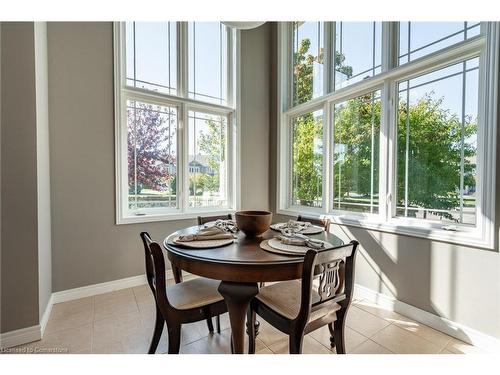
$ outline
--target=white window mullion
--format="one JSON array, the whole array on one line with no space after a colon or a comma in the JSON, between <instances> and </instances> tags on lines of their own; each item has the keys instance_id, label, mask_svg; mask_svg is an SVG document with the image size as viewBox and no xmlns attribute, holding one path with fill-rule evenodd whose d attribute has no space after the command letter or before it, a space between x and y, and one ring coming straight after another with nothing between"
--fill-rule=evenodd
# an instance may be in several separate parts
<instances>
[{"instance_id":1,"label":"white window mullion","mask_svg":"<svg viewBox=\"0 0 500 375\"><path fill-rule=\"evenodd\" d=\"M188 22L178 22L177 25L177 78L178 82L177 83L180 97L184 98L188 98L188 81L189 73L188 50Z\"/></svg>"},{"instance_id":2,"label":"white window mullion","mask_svg":"<svg viewBox=\"0 0 500 375\"><path fill-rule=\"evenodd\" d=\"M188 168L189 158L188 156L189 152L189 145L188 141L189 137L189 126L188 113L189 109L186 103L182 103L179 108L179 133L178 156L179 157L178 168L179 183L177 187L179 196L178 202L181 212L185 212L189 206L189 172Z\"/></svg>"},{"instance_id":3,"label":"white window mullion","mask_svg":"<svg viewBox=\"0 0 500 375\"><path fill-rule=\"evenodd\" d=\"M324 38L323 36L324 43L323 56L324 54L323 69L323 95L326 95L332 91L333 91L332 80L333 69L334 59L334 51L332 47L334 47L333 40L333 28L334 22L324 22Z\"/></svg>"},{"instance_id":4,"label":"white window mullion","mask_svg":"<svg viewBox=\"0 0 500 375\"><path fill-rule=\"evenodd\" d=\"M331 200L330 196L330 192L332 189L332 178L330 165L332 156L330 152L330 141L332 137L330 132L331 126L331 117L330 108L331 106L326 102L323 107L323 161L322 165L323 169L322 184L322 207L324 212L330 212L330 204Z\"/></svg>"}]
</instances>

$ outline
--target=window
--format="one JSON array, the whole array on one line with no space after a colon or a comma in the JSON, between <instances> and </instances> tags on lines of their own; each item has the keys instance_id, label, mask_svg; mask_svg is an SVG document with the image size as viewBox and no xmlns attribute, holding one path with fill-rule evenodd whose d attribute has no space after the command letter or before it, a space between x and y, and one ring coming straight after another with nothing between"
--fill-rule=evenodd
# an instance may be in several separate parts
<instances>
[{"instance_id":1,"label":"window","mask_svg":"<svg viewBox=\"0 0 500 375\"><path fill-rule=\"evenodd\" d=\"M372 76L381 72L381 22L336 22L335 41L334 69L335 73L335 89L339 89L348 85Z\"/></svg>"},{"instance_id":2,"label":"window","mask_svg":"<svg viewBox=\"0 0 500 375\"><path fill-rule=\"evenodd\" d=\"M342 211L378 213L378 185L380 114L380 91L376 91L334 105L333 146L334 144L333 167L334 171L333 182L334 199L333 208Z\"/></svg>"},{"instance_id":3,"label":"window","mask_svg":"<svg viewBox=\"0 0 500 375\"><path fill-rule=\"evenodd\" d=\"M278 213L293 215L304 213L329 216L338 223L456 243L492 248L494 236L494 204L495 178L492 174L495 151L498 82L500 37L500 24L495 22L322 22L294 22L280 24L279 81L281 99L279 108Z\"/></svg>"},{"instance_id":4,"label":"window","mask_svg":"<svg viewBox=\"0 0 500 375\"><path fill-rule=\"evenodd\" d=\"M322 186L323 164L323 129L322 110L318 110L313 112L301 115L293 119L292 140L292 150L293 156L292 169L292 185L293 203L297 205L316 207L322 207Z\"/></svg>"},{"instance_id":5,"label":"window","mask_svg":"<svg viewBox=\"0 0 500 375\"><path fill-rule=\"evenodd\" d=\"M238 112L234 74L237 70L237 32L230 30L218 22L127 22L115 24L115 86L117 174L117 223L125 223L195 217L201 212L228 213L236 208L236 183L234 179L237 162L235 148Z\"/></svg>"},{"instance_id":6,"label":"window","mask_svg":"<svg viewBox=\"0 0 500 375\"><path fill-rule=\"evenodd\" d=\"M312 99L323 95L323 64L324 60L323 45L323 22L293 22L293 102L296 104L304 103Z\"/></svg>"},{"instance_id":7,"label":"window","mask_svg":"<svg viewBox=\"0 0 500 375\"><path fill-rule=\"evenodd\" d=\"M155 23L153 22L126 22L126 82L128 86L152 90L171 95L177 95L177 50L176 46L177 36L176 22Z\"/></svg>"},{"instance_id":8,"label":"window","mask_svg":"<svg viewBox=\"0 0 500 375\"><path fill-rule=\"evenodd\" d=\"M227 151L227 118L223 116L191 111L189 113L189 145L188 149L189 183L189 207L223 207L227 205L227 161L226 157Z\"/></svg>"},{"instance_id":9,"label":"window","mask_svg":"<svg viewBox=\"0 0 500 375\"><path fill-rule=\"evenodd\" d=\"M469 38L476 36L480 33L480 23L476 22L399 22L399 63L402 64L460 42Z\"/></svg>"},{"instance_id":10,"label":"window","mask_svg":"<svg viewBox=\"0 0 500 375\"><path fill-rule=\"evenodd\" d=\"M476 196L477 125L478 117L478 57L399 83L397 135L397 200L396 215L431 220L439 220L445 223L457 223L475 225Z\"/></svg>"},{"instance_id":11,"label":"window","mask_svg":"<svg viewBox=\"0 0 500 375\"><path fill-rule=\"evenodd\" d=\"M128 208L135 211L142 208L157 207L177 207L176 191L177 171L177 108L148 104L143 102L127 100L127 145L128 187Z\"/></svg>"},{"instance_id":12,"label":"window","mask_svg":"<svg viewBox=\"0 0 500 375\"><path fill-rule=\"evenodd\" d=\"M188 28L189 72L189 97L195 99L201 100L224 105L227 104L227 73L227 53L228 49L227 42L227 36L228 30L222 23L212 22L189 22Z\"/></svg>"}]
</instances>

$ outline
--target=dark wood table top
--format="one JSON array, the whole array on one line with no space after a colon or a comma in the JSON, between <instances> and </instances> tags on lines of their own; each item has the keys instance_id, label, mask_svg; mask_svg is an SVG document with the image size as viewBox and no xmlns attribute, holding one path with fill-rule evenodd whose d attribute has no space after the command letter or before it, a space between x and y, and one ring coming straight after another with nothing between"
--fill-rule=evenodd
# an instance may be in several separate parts
<instances>
[{"instance_id":1,"label":"dark wood table top","mask_svg":"<svg viewBox=\"0 0 500 375\"><path fill-rule=\"evenodd\" d=\"M241 231L236 234L237 238L233 244L217 248L205 249L196 249L183 247L173 243L172 239L179 235L195 233L200 227L194 226L173 233L164 240L164 246L167 250L169 259L175 266L181 269L198 275L220 280L239 282L279 281L300 278L303 258L299 256L288 256L271 253L260 248L260 242L267 239L271 239L280 233L270 229L261 236L256 238L248 238ZM338 237L330 233L323 232L308 237L327 241L336 246L340 246L345 243Z\"/></svg>"}]
</instances>

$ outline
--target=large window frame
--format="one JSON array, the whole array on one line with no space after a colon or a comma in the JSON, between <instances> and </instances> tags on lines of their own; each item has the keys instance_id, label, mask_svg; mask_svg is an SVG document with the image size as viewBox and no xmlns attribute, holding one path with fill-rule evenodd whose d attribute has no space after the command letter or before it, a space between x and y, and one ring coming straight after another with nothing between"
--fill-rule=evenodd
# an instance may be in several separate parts
<instances>
[{"instance_id":1,"label":"large window frame","mask_svg":"<svg viewBox=\"0 0 500 375\"><path fill-rule=\"evenodd\" d=\"M177 68L177 96L127 85L126 80L126 43L125 30L126 26L124 22L114 22L114 83L115 105L115 156L116 224L123 224L162 221L195 218L199 215L214 215L232 213L236 211L240 205L240 176L239 172L240 158L239 152L240 136L240 64L240 32L227 27L227 106L189 98L188 87L189 64L188 59L188 22L177 22L176 58ZM127 150L127 100L135 100L157 105L177 108L177 180L176 193L177 207L146 208L134 211L128 209ZM227 204L219 207L189 207L188 124L188 116L191 111L226 117L227 121L227 180L226 184Z\"/></svg>"},{"instance_id":2,"label":"large window frame","mask_svg":"<svg viewBox=\"0 0 500 375\"><path fill-rule=\"evenodd\" d=\"M382 22L382 71L378 74L334 91L333 60L335 22L326 22L324 26L325 69L323 96L295 106L292 100L293 75L292 66L292 23L283 22L278 25L278 89L277 102L278 124L277 166L278 170L277 193L277 213L287 215L307 214L330 217L334 223L458 244L490 249L494 247L496 136L498 101L500 22L481 22L479 35L406 63L398 65L398 22ZM446 227L441 222L401 217L396 217L396 175L397 83L474 57L479 57L479 90L477 168L477 220L475 226L460 226ZM381 90L381 112L379 162L379 213L358 213L335 210L332 181L333 171L333 105L377 90ZM293 118L323 108L323 191L321 208L291 205L291 140L290 131Z\"/></svg>"}]
</instances>

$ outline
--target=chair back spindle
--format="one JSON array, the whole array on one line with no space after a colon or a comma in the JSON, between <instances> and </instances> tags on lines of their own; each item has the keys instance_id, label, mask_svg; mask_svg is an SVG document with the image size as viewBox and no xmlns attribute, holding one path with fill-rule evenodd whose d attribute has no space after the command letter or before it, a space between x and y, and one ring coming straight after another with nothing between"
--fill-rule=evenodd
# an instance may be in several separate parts
<instances>
[{"instance_id":1,"label":"chair back spindle","mask_svg":"<svg viewBox=\"0 0 500 375\"><path fill-rule=\"evenodd\" d=\"M344 306L349 305L352 297L354 274L354 264L355 256L358 245L358 241L351 241L350 243L336 248L323 250L308 250L304 259L301 296L301 304L299 314L296 320L303 320L305 324L312 309L320 308L325 304L334 302ZM315 278L319 278L319 282L317 292L319 296L319 300L313 302L312 299Z\"/></svg>"},{"instance_id":2,"label":"chair back spindle","mask_svg":"<svg viewBox=\"0 0 500 375\"><path fill-rule=\"evenodd\" d=\"M219 220L232 220L232 215L230 214L228 214L226 215L212 216L208 217L204 217L198 216L197 221L198 219L198 225L204 225L205 223L214 221Z\"/></svg>"},{"instance_id":3,"label":"chair back spindle","mask_svg":"<svg viewBox=\"0 0 500 375\"><path fill-rule=\"evenodd\" d=\"M316 225L324 228L326 232L329 232L330 227L331 223L331 220L327 218L318 219L318 218L302 216L303 215L298 215L296 221L309 222L314 225Z\"/></svg>"}]
</instances>

